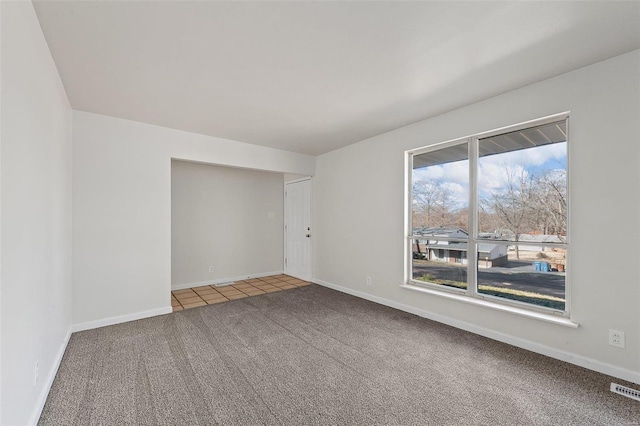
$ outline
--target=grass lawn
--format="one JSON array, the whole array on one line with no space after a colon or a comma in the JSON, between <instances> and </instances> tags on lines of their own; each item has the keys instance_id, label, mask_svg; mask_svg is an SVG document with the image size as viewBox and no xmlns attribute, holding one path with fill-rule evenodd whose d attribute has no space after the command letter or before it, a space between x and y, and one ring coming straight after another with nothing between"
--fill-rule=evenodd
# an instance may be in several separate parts
<instances>
[{"instance_id":1,"label":"grass lawn","mask_svg":"<svg viewBox=\"0 0 640 426\"><path fill-rule=\"evenodd\" d=\"M540 294L533 292L507 288L503 288L485 285L478 285L478 291L483 294L490 295L531 304L560 310L564 310L565 306L565 300L561 298L553 296ZM467 289L467 283L453 280L435 278L428 274L425 274L420 277L414 277L414 279L430 283L463 289Z\"/></svg>"}]
</instances>

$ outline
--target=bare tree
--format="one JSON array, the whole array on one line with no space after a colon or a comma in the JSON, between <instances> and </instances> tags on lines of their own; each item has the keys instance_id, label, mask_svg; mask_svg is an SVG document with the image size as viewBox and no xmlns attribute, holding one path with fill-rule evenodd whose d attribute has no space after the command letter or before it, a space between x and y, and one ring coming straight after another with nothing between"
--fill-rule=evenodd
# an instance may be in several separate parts
<instances>
[{"instance_id":1,"label":"bare tree","mask_svg":"<svg viewBox=\"0 0 640 426\"><path fill-rule=\"evenodd\" d=\"M485 200L479 200L478 221L478 232L481 234L490 234L499 236L511 232L504 227L503 223L491 209L491 208Z\"/></svg>"},{"instance_id":2,"label":"bare tree","mask_svg":"<svg viewBox=\"0 0 640 426\"><path fill-rule=\"evenodd\" d=\"M430 180L422 180L414 182L413 186L414 218L414 224L418 224L429 227L448 226L455 226L459 221L459 208L457 208L455 198L445 182L440 179L434 179ZM463 225L466 229L467 224Z\"/></svg>"},{"instance_id":3,"label":"bare tree","mask_svg":"<svg viewBox=\"0 0 640 426\"><path fill-rule=\"evenodd\" d=\"M413 183L414 219L414 224L420 224L428 227L433 226L434 218L438 201L441 197L442 190L441 185L441 180L420 180Z\"/></svg>"},{"instance_id":4,"label":"bare tree","mask_svg":"<svg viewBox=\"0 0 640 426\"><path fill-rule=\"evenodd\" d=\"M535 197L533 196L534 188L534 180L530 174L523 168L516 169L505 166L505 170L507 181L503 190L494 192L489 196L481 201L484 210L493 212L498 222L512 233L514 237L516 252L516 259L520 258L519 248L517 243L520 239L521 235L529 229L536 211L533 207Z\"/></svg>"},{"instance_id":5,"label":"bare tree","mask_svg":"<svg viewBox=\"0 0 640 426\"><path fill-rule=\"evenodd\" d=\"M534 199L534 206L538 220L538 227L542 229L543 233L556 235L561 241L566 242L567 220L567 189L566 170L559 169L547 172L535 178L533 195Z\"/></svg>"},{"instance_id":6,"label":"bare tree","mask_svg":"<svg viewBox=\"0 0 640 426\"><path fill-rule=\"evenodd\" d=\"M453 219L454 201L452 196L450 192L440 184L439 186L440 190L437 192L436 205L437 219L433 222L436 222L438 226L449 226L453 224Z\"/></svg>"}]
</instances>

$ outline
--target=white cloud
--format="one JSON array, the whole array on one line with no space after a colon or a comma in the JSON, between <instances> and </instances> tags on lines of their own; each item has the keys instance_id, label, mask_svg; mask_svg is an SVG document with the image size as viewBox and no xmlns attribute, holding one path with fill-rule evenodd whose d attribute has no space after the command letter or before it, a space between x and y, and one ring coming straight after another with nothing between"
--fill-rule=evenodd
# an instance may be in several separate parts
<instances>
[{"instance_id":1,"label":"white cloud","mask_svg":"<svg viewBox=\"0 0 640 426\"><path fill-rule=\"evenodd\" d=\"M517 165L528 168L542 165L551 160L556 160L560 164L566 163L566 155L567 149L566 142L546 145L499 154L483 157L478 160L483 164L504 164Z\"/></svg>"},{"instance_id":2,"label":"white cloud","mask_svg":"<svg viewBox=\"0 0 640 426\"><path fill-rule=\"evenodd\" d=\"M469 179L469 164L468 160L464 161L460 161L451 163L443 164L444 174L449 182L450 181L465 185L468 185Z\"/></svg>"},{"instance_id":3,"label":"white cloud","mask_svg":"<svg viewBox=\"0 0 640 426\"><path fill-rule=\"evenodd\" d=\"M478 169L478 184L481 197L500 191L505 187L509 179L509 175L516 176L527 175L539 168L546 171L559 170L566 170L566 143L558 143L483 157L479 158ZM469 191L469 164L468 160L438 165L414 170L414 180L439 181L447 190L458 206L468 205Z\"/></svg>"},{"instance_id":4,"label":"white cloud","mask_svg":"<svg viewBox=\"0 0 640 426\"><path fill-rule=\"evenodd\" d=\"M527 176L527 171L521 165L513 165L506 163L499 164L495 163L479 163L478 176L478 187L481 192L486 191L493 192L505 187L509 181L509 176L516 177L523 176L521 175Z\"/></svg>"},{"instance_id":5,"label":"white cloud","mask_svg":"<svg viewBox=\"0 0 640 426\"><path fill-rule=\"evenodd\" d=\"M414 174L415 180L438 180L443 178L444 174L443 167L441 166L432 166L428 167L414 170Z\"/></svg>"},{"instance_id":6,"label":"white cloud","mask_svg":"<svg viewBox=\"0 0 640 426\"><path fill-rule=\"evenodd\" d=\"M480 158L478 165L478 184L481 195L485 195L499 191L507 185L509 181L509 176L516 177L525 176L544 165L544 170L551 170L566 167L566 143L553 144L499 154Z\"/></svg>"},{"instance_id":7,"label":"white cloud","mask_svg":"<svg viewBox=\"0 0 640 426\"><path fill-rule=\"evenodd\" d=\"M467 206L469 201L469 196L468 185L464 186L458 183L452 182L443 182L442 187L448 193L456 207L461 208Z\"/></svg>"},{"instance_id":8,"label":"white cloud","mask_svg":"<svg viewBox=\"0 0 640 426\"><path fill-rule=\"evenodd\" d=\"M468 160L463 161L461 161L432 166L414 170L414 180L440 180L444 182L454 182L468 187L468 175L469 171Z\"/></svg>"}]
</instances>

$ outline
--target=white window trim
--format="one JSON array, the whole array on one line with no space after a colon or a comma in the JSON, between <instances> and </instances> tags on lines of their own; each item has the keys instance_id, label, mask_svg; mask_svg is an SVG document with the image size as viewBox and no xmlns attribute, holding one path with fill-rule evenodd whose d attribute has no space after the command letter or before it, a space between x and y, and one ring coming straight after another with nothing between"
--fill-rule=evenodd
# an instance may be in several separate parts
<instances>
[{"instance_id":1,"label":"white window trim","mask_svg":"<svg viewBox=\"0 0 640 426\"><path fill-rule=\"evenodd\" d=\"M439 289L434 289L412 284L404 284L399 287L413 291L445 298L461 302L518 315L568 327L573 328L578 328L579 324L564 316L555 315L541 312L532 309L515 307L508 304L494 302L451 292L443 291Z\"/></svg>"},{"instance_id":2,"label":"white window trim","mask_svg":"<svg viewBox=\"0 0 640 426\"><path fill-rule=\"evenodd\" d=\"M570 138L569 131L569 111L463 137L428 146L406 151L405 158L405 275L404 283L400 287L442 297L545 321L576 328L578 324L570 320L571 308L571 274L567 271L571 268L570 231L571 191L567 190L567 239L565 244L547 244L551 246L560 246L567 249L567 266L565 278L565 307L564 311L482 294L477 292L478 199L477 176L479 140L496 135L551 123L563 120L567 120L567 142ZM467 143L469 151L470 184L469 217L469 231L467 261L467 287L466 291L415 280L412 276L413 253L412 246L414 240L412 219L413 197L412 190L413 156L461 144ZM567 180L569 176L572 143L567 144ZM515 242L500 241L508 246Z\"/></svg>"}]
</instances>

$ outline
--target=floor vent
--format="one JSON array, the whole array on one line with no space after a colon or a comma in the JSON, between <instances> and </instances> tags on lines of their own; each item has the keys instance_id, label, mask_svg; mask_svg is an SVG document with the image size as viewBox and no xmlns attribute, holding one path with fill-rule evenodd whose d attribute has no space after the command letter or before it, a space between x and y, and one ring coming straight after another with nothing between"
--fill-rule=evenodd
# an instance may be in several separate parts
<instances>
[{"instance_id":1,"label":"floor vent","mask_svg":"<svg viewBox=\"0 0 640 426\"><path fill-rule=\"evenodd\" d=\"M615 393L631 398L635 400L640 401L640 391L620 385L619 384L611 383L611 385L610 390Z\"/></svg>"},{"instance_id":2,"label":"floor vent","mask_svg":"<svg viewBox=\"0 0 640 426\"><path fill-rule=\"evenodd\" d=\"M236 283L234 282L228 282L224 283L219 283L213 285L216 287L222 287L232 285Z\"/></svg>"}]
</instances>

